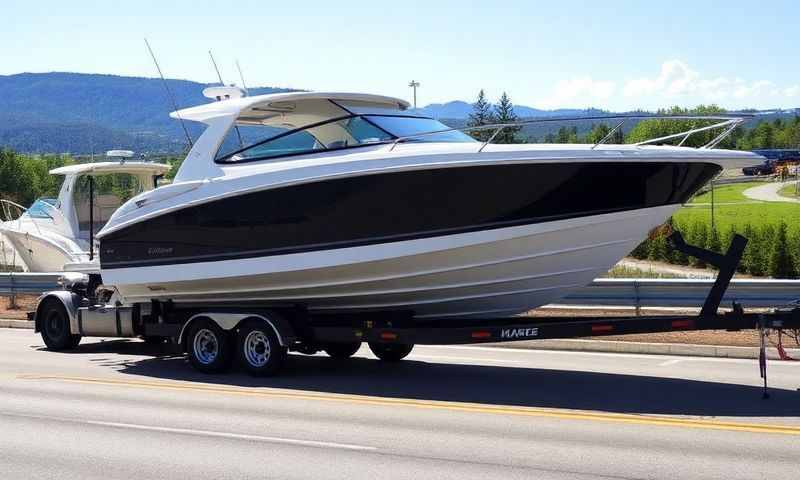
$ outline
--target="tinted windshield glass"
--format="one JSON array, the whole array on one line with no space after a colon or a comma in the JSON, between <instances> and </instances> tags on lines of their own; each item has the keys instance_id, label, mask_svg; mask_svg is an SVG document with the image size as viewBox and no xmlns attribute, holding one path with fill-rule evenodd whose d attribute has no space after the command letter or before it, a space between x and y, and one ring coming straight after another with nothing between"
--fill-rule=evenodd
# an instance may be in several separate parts
<instances>
[{"instance_id":1,"label":"tinted windshield glass","mask_svg":"<svg viewBox=\"0 0 800 480\"><path fill-rule=\"evenodd\" d=\"M427 132L446 130L451 128L436 120L427 118L394 116L376 116L370 115L367 118L378 126L397 137L405 137ZM476 142L473 138L459 131L450 131L446 132L417 137L410 140L425 142Z\"/></svg>"},{"instance_id":2,"label":"tinted windshield glass","mask_svg":"<svg viewBox=\"0 0 800 480\"><path fill-rule=\"evenodd\" d=\"M268 158L294 154L344 148L387 141L393 139L391 135L361 117L349 117L298 130L276 135L274 127L264 127L269 135L264 137L250 146L228 155L221 153L217 158L225 161L234 162Z\"/></svg>"},{"instance_id":3,"label":"tinted windshield glass","mask_svg":"<svg viewBox=\"0 0 800 480\"><path fill-rule=\"evenodd\" d=\"M40 198L35 201L30 207L27 211L28 216L32 218L52 218L52 211L57 200L53 198Z\"/></svg>"}]
</instances>

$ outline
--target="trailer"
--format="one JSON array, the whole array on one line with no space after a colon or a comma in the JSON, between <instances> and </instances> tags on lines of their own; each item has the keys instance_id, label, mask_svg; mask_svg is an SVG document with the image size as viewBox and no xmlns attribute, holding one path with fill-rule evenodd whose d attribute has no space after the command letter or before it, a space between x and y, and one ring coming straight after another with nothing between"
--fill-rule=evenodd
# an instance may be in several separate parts
<instances>
[{"instance_id":1,"label":"trailer","mask_svg":"<svg viewBox=\"0 0 800 480\"><path fill-rule=\"evenodd\" d=\"M686 244L676 231L668 238L672 247L719 267L719 273L698 315L631 316L596 318L574 317L518 317L483 319L416 320L412 311L362 311L350 313L315 313L298 304L250 303L237 304L205 302L196 304L155 301L127 305L109 302L111 290L101 285L97 275L67 275L62 289L43 294L33 315L35 326L49 349L58 351L76 348L82 337L139 337L148 342L173 342L185 351L192 366L201 372L215 373L227 370L235 361L250 374L261 376L277 374L290 351L312 354L321 351L336 359L350 358L365 342L380 361L395 362L405 358L416 344L467 344L509 342L513 341L698 330L759 330L761 339L762 373L766 385L766 332L800 329L800 308L781 309L768 313L747 313L741 305L734 303L729 312L719 312L720 303L741 259L747 240L739 235L735 235L725 255Z\"/></svg>"}]
</instances>

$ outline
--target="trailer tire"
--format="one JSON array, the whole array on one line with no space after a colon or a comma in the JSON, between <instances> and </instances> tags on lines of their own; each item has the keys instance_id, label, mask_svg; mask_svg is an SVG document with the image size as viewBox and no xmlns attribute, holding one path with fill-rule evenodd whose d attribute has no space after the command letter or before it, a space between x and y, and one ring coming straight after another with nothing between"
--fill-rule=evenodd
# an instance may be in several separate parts
<instances>
[{"instance_id":1,"label":"trailer tire","mask_svg":"<svg viewBox=\"0 0 800 480\"><path fill-rule=\"evenodd\" d=\"M240 365L245 371L254 376L262 377L275 375L282 367L287 357L288 349L280 344L278 337L272 327L264 321L252 320L243 324L238 330L236 343Z\"/></svg>"},{"instance_id":2,"label":"trailer tire","mask_svg":"<svg viewBox=\"0 0 800 480\"><path fill-rule=\"evenodd\" d=\"M344 342L342 343L339 342L335 343L331 343L325 344L323 349L327 355L334 359L343 360L351 357L361 348L361 342Z\"/></svg>"},{"instance_id":3,"label":"trailer tire","mask_svg":"<svg viewBox=\"0 0 800 480\"><path fill-rule=\"evenodd\" d=\"M371 342L368 344L370 349L377 358L383 361L390 362L397 362L403 359L410 354L414 345L412 344L384 343Z\"/></svg>"},{"instance_id":4,"label":"trailer tire","mask_svg":"<svg viewBox=\"0 0 800 480\"><path fill-rule=\"evenodd\" d=\"M196 319L190 326L186 340L186 348L190 362L194 368L204 373L219 373L227 370L230 366L233 355L233 348L230 334L221 328L214 322L206 318Z\"/></svg>"},{"instance_id":5,"label":"trailer tire","mask_svg":"<svg viewBox=\"0 0 800 480\"><path fill-rule=\"evenodd\" d=\"M45 301L38 312L41 317L41 336L48 349L55 351L60 351L74 349L79 343L81 339L81 335L72 335L70 329L70 321L66 310L63 304L58 300L52 298Z\"/></svg>"}]
</instances>

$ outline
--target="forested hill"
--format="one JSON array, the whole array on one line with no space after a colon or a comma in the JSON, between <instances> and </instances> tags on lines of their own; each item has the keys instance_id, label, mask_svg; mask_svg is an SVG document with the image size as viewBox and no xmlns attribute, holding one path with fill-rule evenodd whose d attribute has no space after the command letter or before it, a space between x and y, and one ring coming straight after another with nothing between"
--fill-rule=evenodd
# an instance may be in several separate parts
<instances>
[{"instance_id":1,"label":"forested hill","mask_svg":"<svg viewBox=\"0 0 800 480\"><path fill-rule=\"evenodd\" d=\"M147 154L180 153L187 144L179 123L168 116L172 108L160 79L107 75L52 72L48 73L26 73L0 77L0 147L26 153L65 153L80 154L97 153L112 149L128 149ZM454 127L464 126L473 104L461 101L423 106L419 111ZM210 101L202 96L202 90L209 85L185 80L167 79L168 84L181 108L205 103ZM597 109L582 110L574 109L543 110L517 105L513 108L518 118L553 116L563 117L611 114ZM520 140L541 141L560 126L531 125L524 128L519 135ZM757 121L794 117L794 112L782 111L759 116L747 126L754 126ZM288 91L284 89L263 87L250 89L250 95ZM578 134L584 134L593 128L593 121L575 123ZM187 122L193 137L200 133L201 127Z\"/></svg>"},{"instance_id":2,"label":"forested hill","mask_svg":"<svg viewBox=\"0 0 800 480\"><path fill-rule=\"evenodd\" d=\"M186 143L179 123L167 116L172 109L160 79L55 72L51 73L26 73L0 77L0 145L22 152L79 153L99 152L114 148L128 148L141 152L180 152ZM201 92L208 85L191 81L167 79L168 84L181 108L209 102ZM249 89L251 95L278 92L288 90L265 87ZM200 130L195 126L192 133L197 134Z\"/></svg>"}]
</instances>

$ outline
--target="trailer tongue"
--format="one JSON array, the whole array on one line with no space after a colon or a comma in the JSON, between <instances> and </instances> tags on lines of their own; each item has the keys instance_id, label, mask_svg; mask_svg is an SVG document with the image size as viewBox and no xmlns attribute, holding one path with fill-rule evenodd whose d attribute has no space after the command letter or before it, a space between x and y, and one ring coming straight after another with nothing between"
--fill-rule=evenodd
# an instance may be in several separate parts
<instances>
[{"instance_id":1,"label":"trailer tongue","mask_svg":"<svg viewBox=\"0 0 800 480\"><path fill-rule=\"evenodd\" d=\"M278 372L289 350L312 354L322 350L335 358L351 357L365 341L378 358L387 361L398 361L408 355L415 344L465 344L681 331L716 330L758 330L760 340L760 369L764 384L764 398L768 397L766 344L767 332L800 329L800 308L778 310L768 313L748 313L736 302L728 312L719 312L720 304L741 259L748 240L735 234L725 255L686 244L676 231L668 238L672 247L717 267L719 273L698 315L630 316L597 318L561 317L419 320L410 311L393 311L322 314L309 312L303 305L248 303L237 305L204 303L188 304L157 301L127 305L113 304L110 300L112 290L99 286L99 278L86 277L81 281L72 275L64 290L50 292L42 296L34 316L36 328L51 350L75 349L82 336L141 337L149 341L173 341L186 351L193 366L203 372L218 372L227 369L236 356L244 369L255 375L272 375Z\"/></svg>"}]
</instances>

